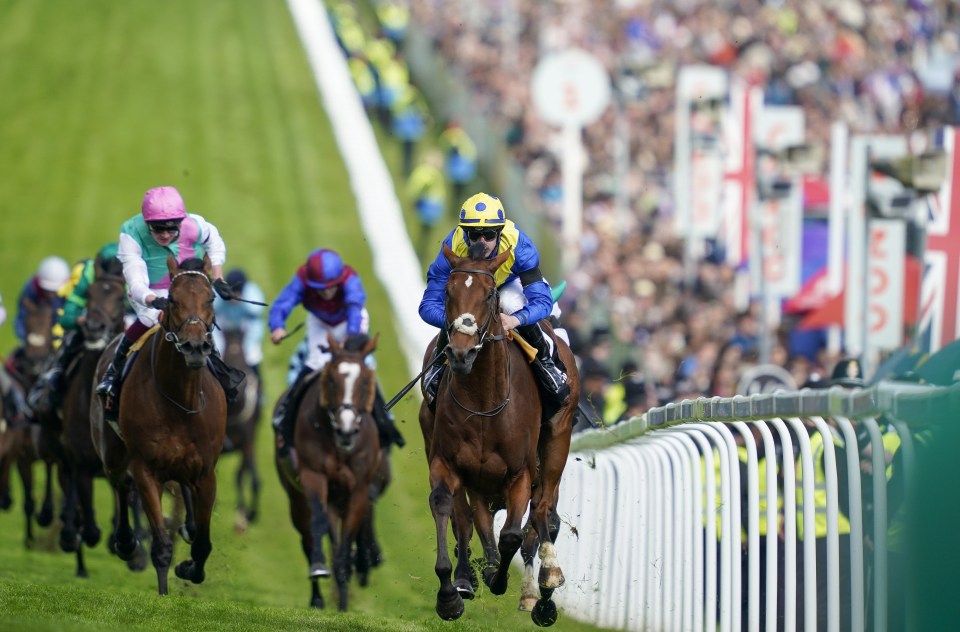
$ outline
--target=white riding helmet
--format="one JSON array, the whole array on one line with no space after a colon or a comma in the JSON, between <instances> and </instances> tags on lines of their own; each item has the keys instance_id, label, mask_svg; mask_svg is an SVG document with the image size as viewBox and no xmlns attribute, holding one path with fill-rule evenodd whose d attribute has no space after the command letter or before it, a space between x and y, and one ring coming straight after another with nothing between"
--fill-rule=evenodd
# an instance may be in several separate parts
<instances>
[{"instance_id":1,"label":"white riding helmet","mask_svg":"<svg viewBox=\"0 0 960 632\"><path fill-rule=\"evenodd\" d=\"M67 262L63 258L56 256L51 256L42 260L38 268L37 274L38 284L43 290L55 292L64 286L70 279L70 268Z\"/></svg>"}]
</instances>

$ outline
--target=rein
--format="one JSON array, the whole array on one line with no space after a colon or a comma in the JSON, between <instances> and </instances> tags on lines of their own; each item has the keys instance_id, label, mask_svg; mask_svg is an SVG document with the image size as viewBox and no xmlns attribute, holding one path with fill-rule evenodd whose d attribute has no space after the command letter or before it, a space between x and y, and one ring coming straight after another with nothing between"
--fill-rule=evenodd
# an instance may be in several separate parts
<instances>
[{"instance_id":1,"label":"rein","mask_svg":"<svg viewBox=\"0 0 960 632\"><path fill-rule=\"evenodd\" d=\"M201 379L200 383L199 404L196 409L191 409L184 406L168 395L161 389L156 373L156 352L159 336L154 335L151 347L151 377L156 390L168 401L187 414L195 414L201 412L205 409L206 402Z\"/></svg>"}]
</instances>

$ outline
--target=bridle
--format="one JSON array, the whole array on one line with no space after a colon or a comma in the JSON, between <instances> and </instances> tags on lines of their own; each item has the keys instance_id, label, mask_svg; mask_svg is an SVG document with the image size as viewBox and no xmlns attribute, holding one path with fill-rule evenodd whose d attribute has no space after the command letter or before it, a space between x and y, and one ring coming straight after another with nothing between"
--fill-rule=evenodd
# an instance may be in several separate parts
<instances>
[{"instance_id":1,"label":"bridle","mask_svg":"<svg viewBox=\"0 0 960 632\"><path fill-rule=\"evenodd\" d=\"M486 342L498 342L507 339L507 334L487 335L495 317L498 317L499 310L498 293L495 289L486 300L487 306L487 316L482 327L478 328L479 341L474 347L478 353ZM507 392L505 398L496 406L486 411L476 411L464 405L456 396L451 384L449 391L452 399L464 411L476 416L491 417L498 415L509 404L512 389L511 362L507 356ZM460 273L485 275L495 280L495 275L487 270L463 268L453 268L449 274ZM448 323L446 327L448 338L453 332L457 327L457 323Z\"/></svg>"},{"instance_id":2,"label":"bridle","mask_svg":"<svg viewBox=\"0 0 960 632\"><path fill-rule=\"evenodd\" d=\"M180 340L179 335L185 327L198 323L202 323L205 328L205 336L212 345L212 332L214 324L213 319L209 323L196 315L191 314L175 328L167 329L161 319L159 324L164 333L164 339L173 343L178 352L184 355L183 345L184 343ZM179 272L171 278L171 286L173 281L181 276L188 275L196 275L201 277L207 281L210 286L212 292L212 284L209 278L204 272L189 270ZM168 297L169 302L174 303L173 299ZM168 316L172 322L172 316L167 312Z\"/></svg>"},{"instance_id":3,"label":"bridle","mask_svg":"<svg viewBox=\"0 0 960 632\"><path fill-rule=\"evenodd\" d=\"M182 342L178 335L185 327L197 323L202 323L205 328L205 338L212 344L212 329L215 321L206 322L198 316L191 313L178 327L169 330L165 327L162 318L158 323L164 334L164 338L167 342L171 342L181 355L185 355ZM157 336L155 336L151 348L151 375L157 391L168 401L187 414L195 414L204 410L206 402L201 380L197 409L191 409L184 406L165 393L160 387L156 374L156 363L155 359L157 346ZM210 285L212 292L212 283L209 278L204 272L189 270L179 272L171 277L171 284L177 278L184 275L198 275L205 279ZM172 317L167 310L166 315L172 322ZM168 298L172 304L174 300Z\"/></svg>"}]
</instances>

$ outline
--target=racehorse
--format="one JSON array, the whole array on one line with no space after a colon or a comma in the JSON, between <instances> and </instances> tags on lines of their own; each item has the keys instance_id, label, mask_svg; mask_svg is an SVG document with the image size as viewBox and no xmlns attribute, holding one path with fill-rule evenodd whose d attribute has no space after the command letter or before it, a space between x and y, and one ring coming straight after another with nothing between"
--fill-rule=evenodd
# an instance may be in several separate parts
<instances>
[{"instance_id":1,"label":"racehorse","mask_svg":"<svg viewBox=\"0 0 960 632\"><path fill-rule=\"evenodd\" d=\"M114 490L117 510L115 548L118 556L127 561L135 552L138 541L129 519L129 490L135 486L152 530L151 559L157 573L159 595L168 593L168 573L173 555L173 542L166 530L161 497L165 482L172 481L188 493L185 501L197 527L192 535L191 558L175 566L176 576L199 585L205 578L204 566L212 548L210 537L211 514L216 494L216 465L222 447L226 423L226 398L222 387L207 366L207 360L214 349L212 339L214 291L210 280L211 264L209 258L184 260L179 266L173 256L168 256L167 263L170 279L169 304L159 318L158 330L147 338L137 356L128 358L128 367L120 395L118 424L106 425L100 397L94 397L91 406L91 433L106 475ZM97 380L101 379L115 352L116 339L102 355L97 368Z\"/></svg>"},{"instance_id":2,"label":"racehorse","mask_svg":"<svg viewBox=\"0 0 960 632\"><path fill-rule=\"evenodd\" d=\"M444 351L451 370L445 372L437 393L435 413L424 400L419 413L429 468L431 510L435 520L438 545L435 571L440 581L435 609L442 619L458 619L464 612L463 597L473 598L469 545L475 523L487 561L482 578L493 594L503 594L507 588L509 565L520 546L526 571L520 607L531 610L535 624L549 627L558 617L552 594L564 581L553 542L557 531L556 510L560 479L568 456L573 418L579 398L580 385L574 357L564 342L554 336L561 361L567 369L570 395L562 406L542 397L526 353L503 332L495 272L509 257L509 251L487 260L475 249L469 257L458 257L445 245L443 251L452 269L446 287L445 309L448 344ZM457 564L456 581L451 581L452 566L447 547L447 523L452 519L456 543ZM493 534L493 509L506 508L506 519L497 542ZM541 597L537 600L533 578L533 558L539 552L541 565L538 583ZM434 342L424 356L424 368L433 361ZM521 522L528 507L530 511L525 537Z\"/></svg>"},{"instance_id":3,"label":"racehorse","mask_svg":"<svg viewBox=\"0 0 960 632\"><path fill-rule=\"evenodd\" d=\"M97 265L93 282L89 285L85 314L79 319L79 332L83 337L84 349L65 371L65 389L61 410L51 415L59 425L58 433L65 494L61 517L60 548L67 552L77 552L77 576L84 577L88 575L83 563L83 545L93 548L101 539L101 531L96 520L93 498L93 478L103 476L103 467L91 437L90 413L95 384L94 377L100 355L111 339L123 331L125 310L125 283L120 269L113 268L108 271ZM135 570L144 570L146 562L146 553L141 547L129 566Z\"/></svg>"},{"instance_id":4,"label":"racehorse","mask_svg":"<svg viewBox=\"0 0 960 632\"><path fill-rule=\"evenodd\" d=\"M370 567L376 564L378 555L372 526L371 495L382 488L381 449L377 427L372 415L376 380L373 370L363 361L376 347L377 337L355 336L348 338L342 347L330 334L328 340L331 358L305 391L297 414L294 441L298 463L299 485L287 475L278 457L277 466L283 486L289 496L291 520L301 537L301 546L310 564L311 606L323 609L324 603L317 579L330 575L324 552L324 537L329 534L332 542L334 576L337 584L340 610L346 610L354 542L358 575L364 585Z\"/></svg>"},{"instance_id":5,"label":"racehorse","mask_svg":"<svg viewBox=\"0 0 960 632\"><path fill-rule=\"evenodd\" d=\"M25 543L29 546L34 541L33 522L36 504L33 495L33 482L32 463L39 458L44 460L46 477L41 511L36 516L37 524L42 527L50 526L53 520L53 467L54 459L51 448L51 436L36 425L29 424L16 428L7 428L12 435L8 440L8 452L0 456L0 506L9 507L10 503L9 477L11 464L16 462L24 493L23 508L26 521ZM24 398L39 377L49 356L53 351L52 325L54 321L54 308L49 302L37 303L27 298L23 305L25 310L24 323L26 334L23 345L17 348L7 361L6 366L16 388L20 389Z\"/></svg>"},{"instance_id":6,"label":"racehorse","mask_svg":"<svg viewBox=\"0 0 960 632\"><path fill-rule=\"evenodd\" d=\"M247 363L243 350L243 331L224 331L225 346L223 356L225 364L240 369L247 375L243 389L235 400L228 403L228 414L223 453L239 451L242 458L235 477L237 500L235 522L235 529L240 533L256 519L259 507L260 481L255 458L255 440L261 414L260 380L257 375ZM249 478L250 496L249 506L245 500L244 478Z\"/></svg>"}]
</instances>

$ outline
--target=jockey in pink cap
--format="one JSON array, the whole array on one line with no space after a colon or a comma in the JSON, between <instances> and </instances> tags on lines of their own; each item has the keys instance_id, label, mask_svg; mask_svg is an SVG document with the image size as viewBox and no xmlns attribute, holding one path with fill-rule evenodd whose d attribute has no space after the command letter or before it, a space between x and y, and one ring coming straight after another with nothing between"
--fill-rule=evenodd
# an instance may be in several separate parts
<instances>
[{"instance_id":1,"label":"jockey in pink cap","mask_svg":"<svg viewBox=\"0 0 960 632\"><path fill-rule=\"evenodd\" d=\"M158 322L160 311L166 307L170 278L166 263L168 255L173 255L179 263L189 258L209 256L212 265L213 285L219 295L226 300L236 298L230 287L223 279L222 269L226 255L226 247L216 227L199 215L186 212L184 201L176 187L162 186L148 190L143 199L140 213L130 218L121 226L117 256L122 263L129 296L137 317L124 333L113 360L96 391L105 397L104 410L107 418L115 418L120 379L131 345Z\"/></svg>"}]
</instances>

